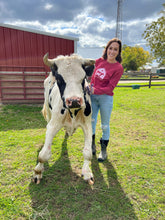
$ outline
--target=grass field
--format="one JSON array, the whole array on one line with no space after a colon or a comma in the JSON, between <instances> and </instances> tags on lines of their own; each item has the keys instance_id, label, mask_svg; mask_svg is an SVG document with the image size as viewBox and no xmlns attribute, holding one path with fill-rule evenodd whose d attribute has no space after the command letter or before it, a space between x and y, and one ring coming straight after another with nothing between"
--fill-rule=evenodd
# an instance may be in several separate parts
<instances>
[{"instance_id":1,"label":"grass field","mask_svg":"<svg viewBox=\"0 0 165 220\"><path fill-rule=\"evenodd\" d=\"M64 130L61 130L54 139L52 149L52 156L49 163L45 164L45 170L43 178L39 186L31 182L32 173L37 161L37 156L44 143L46 122L44 120L40 112L41 106L10 105L0 106L0 113L0 219L15 219L20 220L27 219L38 219L53 220L57 219L92 220L96 219L111 220L135 220L139 219L154 220L165 220L165 152L165 88L161 87L154 87L150 89L144 88L134 90L130 88L116 88L114 99L114 106L111 118L111 137L108 149L108 160L103 163L98 163L95 157L92 160L91 166L95 179L95 184L91 186L85 183L80 177L83 160L82 150L84 140L82 130L78 129L74 135L66 140ZM98 143L101 136L100 119L97 124L97 131L96 138ZM97 154L99 153L100 147L97 142Z\"/></svg>"}]
</instances>

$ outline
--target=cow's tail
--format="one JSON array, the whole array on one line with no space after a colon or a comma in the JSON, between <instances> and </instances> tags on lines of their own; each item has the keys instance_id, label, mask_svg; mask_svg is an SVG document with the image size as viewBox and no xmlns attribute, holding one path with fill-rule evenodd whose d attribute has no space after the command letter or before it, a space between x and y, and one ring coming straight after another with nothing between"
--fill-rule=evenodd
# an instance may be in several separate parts
<instances>
[{"instance_id":1,"label":"cow's tail","mask_svg":"<svg viewBox=\"0 0 165 220\"><path fill-rule=\"evenodd\" d=\"M47 106L45 102L42 109L42 111L41 111L44 117L44 118L47 122L48 123L50 121L51 117L51 113L48 106Z\"/></svg>"},{"instance_id":2,"label":"cow's tail","mask_svg":"<svg viewBox=\"0 0 165 220\"><path fill-rule=\"evenodd\" d=\"M47 112L46 105L44 104L41 112L42 112L44 118L47 122Z\"/></svg>"}]
</instances>

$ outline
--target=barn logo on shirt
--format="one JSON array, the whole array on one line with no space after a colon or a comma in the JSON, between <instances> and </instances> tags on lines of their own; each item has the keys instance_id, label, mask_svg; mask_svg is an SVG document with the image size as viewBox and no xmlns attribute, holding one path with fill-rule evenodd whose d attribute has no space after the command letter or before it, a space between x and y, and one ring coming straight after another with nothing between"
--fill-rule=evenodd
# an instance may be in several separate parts
<instances>
[{"instance_id":1,"label":"barn logo on shirt","mask_svg":"<svg viewBox=\"0 0 165 220\"><path fill-rule=\"evenodd\" d=\"M106 70L104 68L100 68L96 70L95 76L96 76L102 79L104 78L106 74Z\"/></svg>"}]
</instances>

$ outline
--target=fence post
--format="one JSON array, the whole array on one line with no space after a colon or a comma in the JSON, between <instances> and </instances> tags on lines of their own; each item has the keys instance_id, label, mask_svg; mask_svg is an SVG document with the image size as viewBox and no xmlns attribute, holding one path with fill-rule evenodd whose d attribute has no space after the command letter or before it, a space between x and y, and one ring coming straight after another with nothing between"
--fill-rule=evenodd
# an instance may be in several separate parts
<instances>
[{"instance_id":1,"label":"fence post","mask_svg":"<svg viewBox=\"0 0 165 220\"><path fill-rule=\"evenodd\" d=\"M150 73L149 84L149 88L151 88L151 83L152 77L152 73Z\"/></svg>"},{"instance_id":2,"label":"fence post","mask_svg":"<svg viewBox=\"0 0 165 220\"><path fill-rule=\"evenodd\" d=\"M2 98L2 93L1 80L1 74L0 77L0 104L2 101L3 96Z\"/></svg>"},{"instance_id":3,"label":"fence post","mask_svg":"<svg viewBox=\"0 0 165 220\"><path fill-rule=\"evenodd\" d=\"M26 99L26 83L25 79L26 81L25 76L25 69L24 67L22 71L23 83L23 94L25 101Z\"/></svg>"}]
</instances>

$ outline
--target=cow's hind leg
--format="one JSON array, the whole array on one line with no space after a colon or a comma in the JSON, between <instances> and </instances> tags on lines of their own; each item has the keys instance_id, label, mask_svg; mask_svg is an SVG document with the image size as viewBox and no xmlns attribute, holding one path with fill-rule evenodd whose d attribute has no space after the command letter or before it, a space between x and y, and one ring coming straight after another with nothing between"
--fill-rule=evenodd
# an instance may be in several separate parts
<instances>
[{"instance_id":1,"label":"cow's hind leg","mask_svg":"<svg viewBox=\"0 0 165 220\"><path fill-rule=\"evenodd\" d=\"M91 146L92 142L92 136L88 129L82 129L84 130L85 140L85 145L83 150L84 162L82 170L82 175L85 181L89 181L87 182L91 185L95 184L94 183L94 179L93 174L89 166L90 166L91 161L92 157L92 150Z\"/></svg>"},{"instance_id":2,"label":"cow's hind leg","mask_svg":"<svg viewBox=\"0 0 165 220\"><path fill-rule=\"evenodd\" d=\"M41 179L42 179L42 174L44 170L44 163L48 161L50 159L51 155L51 147L53 139L56 134L60 129L61 128L56 127L51 125L51 120L49 124L48 122L46 134L45 143L42 149L39 154L38 159L38 163L34 170L34 173L33 180L35 183L39 184Z\"/></svg>"}]
</instances>

